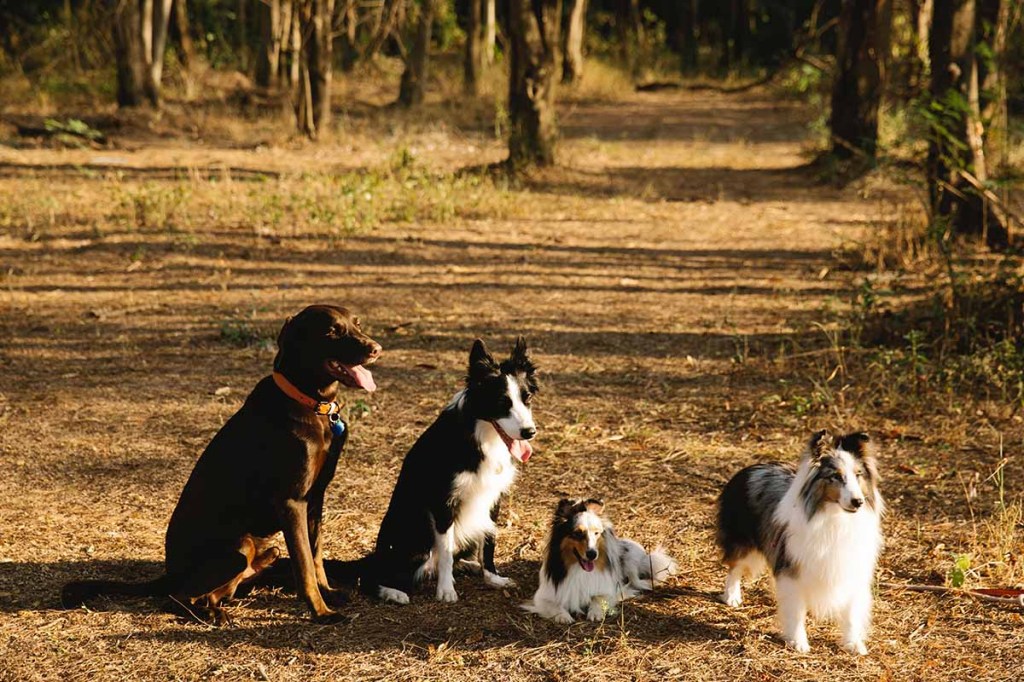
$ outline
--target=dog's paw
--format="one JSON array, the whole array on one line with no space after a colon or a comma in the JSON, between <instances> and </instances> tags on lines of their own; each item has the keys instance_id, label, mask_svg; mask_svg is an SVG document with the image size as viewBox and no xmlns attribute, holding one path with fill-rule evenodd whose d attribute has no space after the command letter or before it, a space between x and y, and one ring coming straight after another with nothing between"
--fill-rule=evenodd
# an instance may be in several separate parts
<instances>
[{"instance_id":1,"label":"dog's paw","mask_svg":"<svg viewBox=\"0 0 1024 682\"><path fill-rule=\"evenodd\" d=\"M331 607L339 607L348 604L352 596L349 590L330 588L328 589L321 589L321 594L326 604Z\"/></svg>"},{"instance_id":2,"label":"dog's paw","mask_svg":"<svg viewBox=\"0 0 1024 682\"><path fill-rule=\"evenodd\" d=\"M589 608L587 614L587 618L589 621L596 622L603 621L606 615L606 610L601 604L592 604Z\"/></svg>"},{"instance_id":3,"label":"dog's paw","mask_svg":"<svg viewBox=\"0 0 1024 682\"><path fill-rule=\"evenodd\" d=\"M742 605L742 596L738 593L729 593L727 592L720 595L720 600L727 605L734 608Z\"/></svg>"},{"instance_id":4,"label":"dog's paw","mask_svg":"<svg viewBox=\"0 0 1024 682\"><path fill-rule=\"evenodd\" d=\"M860 655L862 656L867 654L867 648L863 641L857 641L843 642L843 648L848 652L855 655Z\"/></svg>"},{"instance_id":5,"label":"dog's paw","mask_svg":"<svg viewBox=\"0 0 1024 682\"><path fill-rule=\"evenodd\" d=\"M567 611L563 611L555 614L552 618L554 622L565 625L571 624L575 621L571 614Z\"/></svg>"},{"instance_id":6,"label":"dog's paw","mask_svg":"<svg viewBox=\"0 0 1024 682\"><path fill-rule=\"evenodd\" d=\"M453 586L446 586L438 585L436 593L436 597L437 601L449 603L453 603L458 601L458 594Z\"/></svg>"},{"instance_id":7,"label":"dog's paw","mask_svg":"<svg viewBox=\"0 0 1024 682\"><path fill-rule=\"evenodd\" d=\"M496 589L501 589L517 586L513 579L496 574L486 570L483 570L483 578L486 585Z\"/></svg>"},{"instance_id":8,"label":"dog's paw","mask_svg":"<svg viewBox=\"0 0 1024 682\"><path fill-rule=\"evenodd\" d=\"M407 605L410 601L408 594L400 590L386 587L380 587L378 590L378 594L379 598L385 601L402 605Z\"/></svg>"},{"instance_id":9,"label":"dog's paw","mask_svg":"<svg viewBox=\"0 0 1024 682\"><path fill-rule=\"evenodd\" d=\"M810 646L806 636L792 639L787 639L785 644L789 647L800 653L808 653L810 650Z\"/></svg>"},{"instance_id":10,"label":"dog's paw","mask_svg":"<svg viewBox=\"0 0 1024 682\"><path fill-rule=\"evenodd\" d=\"M352 616L335 611L328 611L323 613L314 615L313 620L315 623L323 625L342 625L350 623L353 619Z\"/></svg>"}]
</instances>

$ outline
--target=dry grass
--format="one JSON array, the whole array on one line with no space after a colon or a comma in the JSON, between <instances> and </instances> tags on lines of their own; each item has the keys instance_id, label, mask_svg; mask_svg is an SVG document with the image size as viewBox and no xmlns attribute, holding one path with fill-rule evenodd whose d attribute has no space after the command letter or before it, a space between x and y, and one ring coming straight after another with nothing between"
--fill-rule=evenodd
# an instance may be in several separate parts
<instances>
[{"instance_id":1,"label":"dry grass","mask_svg":"<svg viewBox=\"0 0 1024 682\"><path fill-rule=\"evenodd\" d=\"M503 154L491 124L451 123L449 103L433 100L422 118L377 108L385 89L349 91L337 136L317 148L291 137L263 114L241 124L198 104L116 134L114 150L0 149L0 468L0 679L587 679L1015 679L1024 663L1021 613L954 598L881 591L870 655L857 661L837 648L832 626L811 627L812 655L787 652L774 635L771 589L762 580L741 610L730 610L713 600L723 576L711 542L715 492L733 471L757 459L794 457L808 430L824 425L867 428L879 434L889 508L882 580L943 584L957 553L973 553L977 584L1020 578L1020 516L995 513L1000 489L988 478L1005 456L1004 509L1019 511L1021 415L986 411L966 397L924 393L896 403L858 387L871 374L834 341L839 311L855 296L860 274L835 269L835 247L863 236L879 219L878 204L856 192L815 185L804 168L807 111L761 94L635 95L614 103L577 100L562 111L564 166L507 187L456 169L495 161ZM275 330L285 316L313 300L341 301L359 311L386 348L377 394L367 399L327 503L326 540L331 557L354 557L370 547L404 451L457 387L469 342L478 334L500 348L520 332L530 337L543 372L538 453L519 478L499 541L498 562L522 587L497 594L461 577L459 603L441 606L422 593L405 609L358 601L350 627L316 627L292 595L259 590L233 610L237 625L217 631L159 613L154 601L101 601L88 610L59 611L54 603L61 583L82 576L148 577L159 571L164 525L197 453L269 367ZM546 519L560 494L603 496L621 533L645 543L663 542L678 559L683 573L655 596L629 603L615 622L557 627L516 609L533 589ZM987 564L1015 560L1014 573Z\"/></svg>"}]
</instances>

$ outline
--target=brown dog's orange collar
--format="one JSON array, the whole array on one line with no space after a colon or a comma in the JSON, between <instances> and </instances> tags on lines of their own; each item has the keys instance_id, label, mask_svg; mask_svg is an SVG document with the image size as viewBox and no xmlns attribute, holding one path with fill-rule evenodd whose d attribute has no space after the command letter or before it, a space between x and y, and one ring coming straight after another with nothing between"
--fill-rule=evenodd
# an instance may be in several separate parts
<instances>
[{"instance_id":1,"label":"brown dog's orange collar","mask_svg":"<svg viewBox=\"0 0 1024 682\"><path fill-rule=\"evenodd\" d=\"M335 401L318 401L310 397L302 392L295 386L282 374L276 371L272 373L273 379L277 386L289 397L303 405L313 410L317 415L327 416L336 415L340 412L341 404Z\"/></svg>"}]
</instances>

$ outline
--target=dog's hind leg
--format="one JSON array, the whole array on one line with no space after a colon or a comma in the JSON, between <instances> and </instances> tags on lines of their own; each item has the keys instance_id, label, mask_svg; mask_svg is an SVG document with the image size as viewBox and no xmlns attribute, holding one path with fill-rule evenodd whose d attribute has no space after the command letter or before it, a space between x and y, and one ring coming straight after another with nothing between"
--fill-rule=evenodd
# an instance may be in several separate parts
<instances>
[{"instance_id":1,"label":"dog's hind leg","mask_svg":"<svg viewBox=\"0 0 1024 682\"><path fill-rule=\"evenodd\" d=\"M190 571L171 598L171 610L180 615L193 617L218 625L228 624L230 620L226 612L220 605L223 600L232 598L240 584L255 577L275 561L281 552L275 547L259 548L252 537L246 535L234 550L223 550L218 554L207 554L203 562Z\"/></svg>"}]
</instances>

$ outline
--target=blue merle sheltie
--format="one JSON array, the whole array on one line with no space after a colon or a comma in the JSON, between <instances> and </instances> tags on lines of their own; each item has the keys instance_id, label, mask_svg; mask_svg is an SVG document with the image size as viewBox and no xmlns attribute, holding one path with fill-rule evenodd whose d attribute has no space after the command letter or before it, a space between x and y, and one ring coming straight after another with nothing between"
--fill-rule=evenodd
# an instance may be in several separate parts
<instances>
[{"instance_id":1,"label":"blue merle sheltie","mask_svg":"<svg viewBox=\"0 0 1024 682\"><path fill-rule=\"evenodd\" d=\"M611 525L602 515L604 503L595 499L572 500L561 499L552 521L540 570L540 583L532 601L523 605L524 609L563 624L573 623L574 615L585 615L590 621L598 621L616 612L619 602L652 588L676 572L676 563L659 548L650 553L634 541L617 537Z\"/></svg>"},{"instance_id":2,"label":"blue merle sheltie","mask_svg":"<svg viewBox=\"0 0 1024 682\"><path fill-rule=\"evenodd\" d=\"M536 367L529 356L525 340L519 336L508 359L498 363L478 338L471 348L466 383L406 455L372 554L360 560L329 563L328 574L344 583L357 579L363 592L397 603L408 604L410 591L427 576L437 576L436 599L442 602L457 602L453 570L457 559L482 576L486 584L497 589L512 584L511 579L498 575L494 562L496 524L501 496L509 490L517 474L516 461L525 463L533 453L530 441L537 433L530 404L538 390Z\"/></svg>"},{"instance_id":3,"label":"blue merle sheltie","mask_svg":"<svg viewBox=\"0 0 1024 682\"><path fill-rule=\"evenodd\" d=\"M879 478L873 444L866 433L833 436L822 430L813 436L797 467L779 463L758 464L739 471L725 486L719 501L717 538L729 570L722 600L732 607L742 604L741 578L760 574L767 565L774 574L780 626L785 643L803 653L810 650L804 623L808 612L815 616L839 620L843 646L852 653L866 654L865 640L870 622L874 571L883 544L880 523L884 505L878 489Z\"/></svg>"}]
</instances>

